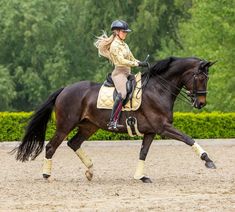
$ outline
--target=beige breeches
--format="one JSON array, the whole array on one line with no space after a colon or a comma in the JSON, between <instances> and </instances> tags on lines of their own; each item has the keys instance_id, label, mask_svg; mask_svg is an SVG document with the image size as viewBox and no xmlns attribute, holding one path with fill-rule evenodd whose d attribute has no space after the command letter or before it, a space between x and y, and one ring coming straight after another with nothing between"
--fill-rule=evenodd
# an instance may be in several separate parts
<instances>
[{"instance_id":1,"label":"beige breeches","mask_svg":"<svg viewBox=\"0 0 235 212\"><path fill-rule=\"evenodd\" d=\"M122 97L122 99L125 99L127 94L126 88L127 78L130 74L131 72L130 68L126 67L115 67L115 68L112 73L112 79L114 83L116 89L118 93L121 93Z\"/></svg>"}]
</instances>

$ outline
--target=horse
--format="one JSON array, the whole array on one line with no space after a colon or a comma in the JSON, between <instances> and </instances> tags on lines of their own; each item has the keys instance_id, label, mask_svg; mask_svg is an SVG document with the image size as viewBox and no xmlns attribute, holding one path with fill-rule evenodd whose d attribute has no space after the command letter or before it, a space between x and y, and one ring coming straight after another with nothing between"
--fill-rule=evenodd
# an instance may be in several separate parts
<instances>
[{"instance_id":1,"label":"horse","mask_svg":"<svg viewBox=\"0 0 235 212\"><path fill-rule=\"evenodd\" d=\"M196 142L189 136L172 127L173 119L173 108L176 97L184 91L187 95L188 99L193 107L200 109L206 105L207 85L209 69L215 62L210 62L199 58L193 57L182 58L176 57L169 57L151 64L147 70L141 73L142 77L142 103L138 110L130 112L139 122L138 130L143 134L143 138L136 169L134 175L134 179L139 180L145 183L152 183L151 179L144 172L146 158L153 139L157 135L181 141L190 146L204 162L206 167L212 169L216 168L215 164L209 157L207 152ZM87 168L85 174L88 180L91 180L93 176L93 162L80 145L99 129L109 131L107 125L110 114L110 110L98 109L96 104L99 91L102 84L89 81L81 81L60 89L51 94L48 98L34 113L30 118L21 143L14 150L16 153L16 160L24 162L30 159L33 160L41 153L44 148L47 125L53 111L55 111L56 123L56 130L54 135L46 145L45 150L45 156L43 166L43 178L48 179L51 175L52 158L56 150L62 142L72 130L76 128L76 133L72 138L68 140L67 144L77 155ZM120 125L125 125L125 120L129 112L127 111L121 113L119 121ZM124 126L118 133L126 133L128 129Z\"/></svg>"}]
</instances>

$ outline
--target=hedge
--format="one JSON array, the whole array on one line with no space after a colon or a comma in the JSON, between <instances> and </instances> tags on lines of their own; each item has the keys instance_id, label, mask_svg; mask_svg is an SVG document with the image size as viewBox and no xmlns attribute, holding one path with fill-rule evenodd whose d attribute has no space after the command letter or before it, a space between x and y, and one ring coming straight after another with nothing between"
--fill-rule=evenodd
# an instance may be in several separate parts
<instances>
[{"instance_id":1,"label":"hedge","mask_svg":"<svg viewBox=\"0 0 235 212\"><path fill-rule=\"evenodd\" d=\"M235 138L235 113L221 113L217 112L207 113L185 113L175 112L174 115L174 126L178 129L187 134L193 138ZM22 138L27 121L32 113L20 112L0 112L0 141L18 141ZM131 139L128 134L124 134L112 133L100 130L89 139L92 140L127 140ZM55 130L55 126L53 121L50 121L47 131L46 140L49 140L52 136ZM136 137L132 139L141 139ZM69 137L71 137L73 133L71 133Z\"/></svg>"}]
</instances>

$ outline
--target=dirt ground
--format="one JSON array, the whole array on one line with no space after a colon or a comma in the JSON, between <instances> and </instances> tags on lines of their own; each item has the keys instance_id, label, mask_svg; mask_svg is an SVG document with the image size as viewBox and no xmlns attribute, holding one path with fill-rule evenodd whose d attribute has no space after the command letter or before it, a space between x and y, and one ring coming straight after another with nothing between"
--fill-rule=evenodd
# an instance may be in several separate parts
<instances>
[{"instance_id":1,"label":"dirt ground","mask_svg":"<svg viewBox=\"0 0 235 212\"><path fill-rule=\"evenodd\" d=\"M86 151L93 161L94 165L94 177L91 182L87 181L84 174L85 168L78 158L69 147L64 144L59 147L53 159L53 167L51 179L47 181L42 179L41 171L44 154L43 152L36 160L25 163L17 162L14 157L8 153L16 144L12 144L0 143L0 171L1 175L0 182L0 211L8 212L9 211L155 211L159 212L164 211L207 211L230 212L235 211L235 139L229 140L197 141L209 154L217 166L216 170L207 169L191 148L177 141L155 141L151 147L146 162L146 173L152 178L153 184L145 184L139 181L134 180L133 177L138 159L141 142L136 141L104 142L86 142L83 146Z\"/></svg>"}]
</instances>

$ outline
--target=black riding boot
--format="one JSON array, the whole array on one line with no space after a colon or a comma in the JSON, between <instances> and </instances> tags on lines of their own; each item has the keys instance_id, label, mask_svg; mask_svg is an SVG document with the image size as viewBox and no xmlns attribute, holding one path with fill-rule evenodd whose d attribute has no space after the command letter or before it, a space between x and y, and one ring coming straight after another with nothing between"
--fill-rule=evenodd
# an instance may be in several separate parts
<instances>
[{"instance_id":1,"label":"black riding boot","mask_svg":"<svg viewBox=\"0 0 235 212\"><path fill-rule=\"evenodd\" d=\"M110 119L110 121L108 125L108 129L111 130L116 130L117 132L118 128L119 127L124 127L120 125L118 125L118 122L122 108L122 104L123 100L120 93L116 96L114 103L111 114Z\"/></svg>"}]
</instances>

